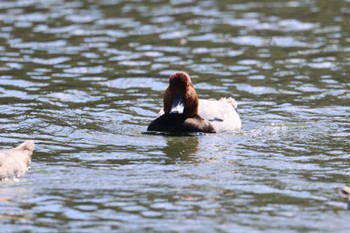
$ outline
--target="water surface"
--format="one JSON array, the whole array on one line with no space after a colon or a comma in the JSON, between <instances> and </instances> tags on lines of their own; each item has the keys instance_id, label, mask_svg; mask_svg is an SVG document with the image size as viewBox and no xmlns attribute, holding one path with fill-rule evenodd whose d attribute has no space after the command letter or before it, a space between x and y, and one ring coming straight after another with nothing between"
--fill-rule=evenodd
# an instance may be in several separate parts
<instances>
[{"instance_id":1,"label":"water surface","mask_svg":"<svg viewBox=\"0 0 350 233\"><path fill-rule=\"evenodd\" d=\"M350 102L349 85L350 49L349 29L350 2L322 0L217 1L213 0L151 1L112 1L63 1L18 0L0 2L0 143L2 148L9 148L26 139L34 139L37 145L33 158L32 171L19 179L19 182L7 181L0 184L0 221L2 231L51 232L321 232L346 232L350 225L345 203L338 197L337 190L349 182ZM238 133L179 137L142 134L161 108L163 92L167 86L168 76L179 69L190 73L200 98L234 97L238 102L244 128Z\"/></svg>"}]
</instances>

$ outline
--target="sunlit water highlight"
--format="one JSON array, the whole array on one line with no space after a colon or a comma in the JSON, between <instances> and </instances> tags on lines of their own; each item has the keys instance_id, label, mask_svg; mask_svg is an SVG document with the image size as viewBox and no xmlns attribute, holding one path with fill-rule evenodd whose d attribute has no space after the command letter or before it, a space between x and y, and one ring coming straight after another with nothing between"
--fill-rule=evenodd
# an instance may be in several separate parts
<instances>
[{"instance_id":1,"label":"sunlit water highlight","mask_svg":"<svg viewBox=\"0 0 350 233\"><path fill-rule=\"evenodd\" d=\"M0 2L0 100L1 148L9 148L26 139L34 139L37 145L33 158L32 171L17 182L7 181L0 184L0 215L1 231L56 232L279 232L347 232L350 227L349 214L344 203L337 194L338 189L349 182L350 102L349 82L350 52L349 28L350 1L313 0L295 1L197 1L193 0L173 1L60 1L20 0ZM162 105L162 98L169 74L183 69L190 74L200 98L234 97L238 102L244 129L234 134L174 136L144 134L149 122L155 118Z\"/></svg>"}]
</instances>

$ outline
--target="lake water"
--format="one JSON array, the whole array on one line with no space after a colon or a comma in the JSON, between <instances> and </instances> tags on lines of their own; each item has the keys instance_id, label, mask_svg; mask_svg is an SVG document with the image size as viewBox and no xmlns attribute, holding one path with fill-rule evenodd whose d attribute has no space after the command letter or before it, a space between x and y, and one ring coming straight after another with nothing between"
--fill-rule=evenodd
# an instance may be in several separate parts
<instances>
[{"instance_id":1,"label":"lake water","mask_svg":"<svg viewBox=\"0 0 350 233\"><path fill-rule=\"evenodd\" d=\"M234 0L172 0L131 0L72 1L56 0L0 1L0 148L11 148L26 139L35 139L36 145L31 171L18 180L0 183L0 216L1 232L264 232L348 232L350 227L350 215L343 200L338 195L339 188L350 183L350 81L350 0L344 0ZM238 101L243 127L238 133L179 137L142 134L161 108L163 93L167 85L169 75L178 70L188 71L200 98L234 97Z\"/></svg>"}]
</instances>

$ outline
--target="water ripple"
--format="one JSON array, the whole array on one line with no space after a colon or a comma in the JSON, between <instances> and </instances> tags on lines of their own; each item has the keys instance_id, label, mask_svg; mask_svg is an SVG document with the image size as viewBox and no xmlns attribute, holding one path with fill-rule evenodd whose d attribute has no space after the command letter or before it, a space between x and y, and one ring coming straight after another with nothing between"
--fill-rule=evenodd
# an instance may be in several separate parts
<instances>
[{"instance_id":1,"label":"water ripple","mask_svg":"<svg viewBox=\"0 0 350 233\"><path fill-rule=\"evenodd\" d=\"M153 232L161 230L172 232L230 232L232 228L240 232L294 232L300 230L312 232L346 232L348 221L343 212L347 206L337 197L337 189L348 182L348 169L350 130L349 119L349 47L347 17L350 1L307 0L303 1L243 1L239 2L206 0L156 1L64 1L19 0L0 2L0 52L0 106L1 148L11 148L25 139L34 139L36 143L31 172L20 178L19 182L7 181L1 184L0 197L2 201L0 205L1 229L6 232L27 231L95 232L100 231ZM234 97L239 103L238 110L243 122L243 129L235 134L185 136L181 137L142 134L161 109L169 75L178 70L183 70L189 73L200 98Z\"/></svg>"}]
</instances>

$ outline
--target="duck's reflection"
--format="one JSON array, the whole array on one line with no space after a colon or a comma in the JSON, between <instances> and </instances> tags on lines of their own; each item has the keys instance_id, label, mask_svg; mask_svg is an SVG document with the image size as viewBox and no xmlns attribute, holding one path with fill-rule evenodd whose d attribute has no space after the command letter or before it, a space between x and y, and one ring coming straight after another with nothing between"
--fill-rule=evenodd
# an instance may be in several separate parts
<instances>
[{"instance_id":1,"label":"duck's reflection","mask_svg":"<svg viewBox=\"0 0 350 233\"><path fill-rule=\"evenodd\" d=\"M198 136L169 136L165 138L167 144L163 149L164 154L167 155L169 159L167 161L168 164L175 163L181 161L190 161L195 160L196 154L197 154L199 141Z\"/></svg>"}]
</instances>

